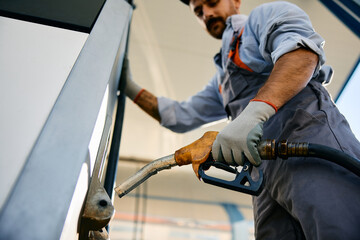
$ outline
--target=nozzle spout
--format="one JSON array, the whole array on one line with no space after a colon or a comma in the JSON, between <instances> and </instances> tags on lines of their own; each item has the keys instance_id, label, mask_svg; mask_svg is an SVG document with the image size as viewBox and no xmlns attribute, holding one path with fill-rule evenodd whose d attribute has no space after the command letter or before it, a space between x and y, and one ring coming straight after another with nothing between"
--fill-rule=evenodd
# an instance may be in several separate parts
<instances>
[{"instance_id":1,"label":"nozzle spout","mask_svg":"<svg viewBox=\"0 0 360 240\"><path fill-rule=\"evenodd\" d=\"M129 178L124 182L120 185L115 188L115 192L117 193L120 198L122 197L131 191L145 181L150 177L160 171L165 169L169 169L174 166L178 165L175 160L174 158L174 154L170 154L172 155L169 155L153 161L146 165L141 169L134 175Z\"/></svg>"}]
</instances>

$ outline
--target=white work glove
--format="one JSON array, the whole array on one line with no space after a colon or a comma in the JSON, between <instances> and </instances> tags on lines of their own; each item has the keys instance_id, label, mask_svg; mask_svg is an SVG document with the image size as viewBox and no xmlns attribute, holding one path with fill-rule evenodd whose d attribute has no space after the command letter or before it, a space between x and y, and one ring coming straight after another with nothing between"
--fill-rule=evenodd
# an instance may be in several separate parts
<instances>
[{"instance_id":1,"label":"white work glove","mask_svg":"<svg viewBox=\"0 0 360 240\"><path fill-rule=\"evenodd\" d=\"M219 133L212 146L212 155L215 161L225 162L229 165L237 166L238 165L244 165L244 156L255 166L259 166L261 163L261 159L257 149L259 143L263 134L263 123L276 113L275 108L264 102L255 100L250 102L240 115L230 123L221 131Z\"/></svg>"},{"instance_id":2,"label":"white work glove","mask_svg":"<svg viewBox=\"0 0 360 240\"><path fill-rule=\"evenodd\" d=\"M125 75L126 84L125 89L125 93L130 99L134 101L136 97L140 92L142 89L139 85L132 80L132 75L130 70L129 61L125 56L124 61L122 71L126 71L122 73L126 74Z\"/></svg>"}]
</instances>

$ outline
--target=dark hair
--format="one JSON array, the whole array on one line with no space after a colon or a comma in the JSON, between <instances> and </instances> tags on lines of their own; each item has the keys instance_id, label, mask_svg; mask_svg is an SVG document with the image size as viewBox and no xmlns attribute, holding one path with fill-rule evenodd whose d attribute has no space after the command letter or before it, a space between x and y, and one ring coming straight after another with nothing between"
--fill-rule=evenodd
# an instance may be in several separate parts
<instances>
[{"instance_id":1,"label":"dark hair","mask_svg":"<svg viewBox=\"0 0 360 240\"><path fill-rule=\"evenodd\" d=\"M185 4L189 5L190 0L179 0Z\"/></svg>"}]
</instances>

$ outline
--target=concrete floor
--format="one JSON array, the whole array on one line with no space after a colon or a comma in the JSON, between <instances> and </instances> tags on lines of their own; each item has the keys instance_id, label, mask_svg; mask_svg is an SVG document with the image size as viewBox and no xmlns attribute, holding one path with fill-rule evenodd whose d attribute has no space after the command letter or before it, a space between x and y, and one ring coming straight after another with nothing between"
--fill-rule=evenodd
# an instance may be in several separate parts
<instances>
[{"instance_id":1,"label":"concrete floor","mask_svg":"<svg viewBox=\"0 0 360 240\"><path fill-rule=\"evenodd\" d=\"M122 198L115 197L116 214L110 225L110 236L112 240L134 240L138 239L145 240L149 239L165 240L198 239L221 240L240 239L254 239L253 220L251 201L251 196L225 189L209 185L199 181L193 173L191 166L183 166L165 170L153 176L137 188ZM118 171L117 186L147 163L136 161L120 161Z\"/></svg>"}]
</instances>

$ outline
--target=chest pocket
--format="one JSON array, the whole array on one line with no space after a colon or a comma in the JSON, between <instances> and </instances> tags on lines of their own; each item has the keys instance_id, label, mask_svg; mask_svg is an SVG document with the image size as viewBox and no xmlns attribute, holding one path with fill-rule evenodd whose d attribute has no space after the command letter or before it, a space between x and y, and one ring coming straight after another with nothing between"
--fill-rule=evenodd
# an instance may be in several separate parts
<instances>
[{"instance_id":1,"label":"chest pocket","mask_svg":"<svg viewBox=\"0 0 360 240\"><path fill-rule=\"evenodd\" d=\"M234 118L239 115L242 111L247 105L252 98L254 98L260 87L264 84L268 77L269 76L262 75L255 72L242 61L240 57L240 50L242 34L244 29L242 29L240 33L235 32L230 48L226 65L225 74L224 80L219 87L220 88L223 99L224 108L230 117Z\"/></svg>"}]
</instances>

